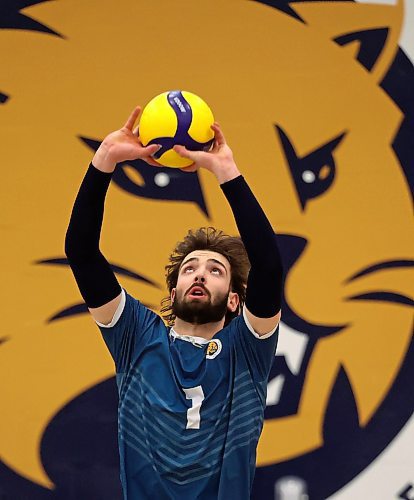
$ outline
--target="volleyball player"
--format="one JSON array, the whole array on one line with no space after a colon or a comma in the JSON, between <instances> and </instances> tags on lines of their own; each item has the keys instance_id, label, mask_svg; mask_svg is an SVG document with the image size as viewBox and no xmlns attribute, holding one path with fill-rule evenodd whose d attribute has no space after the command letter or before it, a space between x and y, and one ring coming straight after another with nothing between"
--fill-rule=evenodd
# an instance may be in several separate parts
<instances>
[{"instance_id":1,"label":"volleyball player","mask_svg":"<svg viewBox=\"0 0 414 500\"><path fill-rule=\"evenodd\" d=\"M117 163L128 160L141 159L158 168L152 157L158 146L143 147L134 126L140 112L139 106L132 113L124 127L108 135L97 151L85 175L75 202L66 236L65 251L82 295L101 332L115 363L119 400L118 414L121 479L125 500L249 499L255 470L256 448L263 424L268 376L275 354L280 316L282 281L282 267L275 234L263 211L239 171L219 125L214 123L215 143L211 152L195 152L178 145L174 151L194 162L187 171L205 168L215 176L232 210L241 238L229 236L213 228L202 228L189 232L173 251L166 269L169 296L163 301L164 320L121 287L99 247L105 196ZM128 244L134 244L132 234Z\"/></svg>"}]
</instances>

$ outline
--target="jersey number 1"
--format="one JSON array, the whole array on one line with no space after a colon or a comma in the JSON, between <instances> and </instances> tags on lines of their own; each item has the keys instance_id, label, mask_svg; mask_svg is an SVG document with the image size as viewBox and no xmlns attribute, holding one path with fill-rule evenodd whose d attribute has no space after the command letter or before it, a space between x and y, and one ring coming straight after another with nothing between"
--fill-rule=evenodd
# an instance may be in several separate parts
<instances>
[{"instance_id":1,"label":"jersey number 1","mask_svg":"<svg viewBox=\"0 0 414 500\"><path fill-rule=\"evenodd\" d=\"M186 399L192 399L192 407L187 410L187 422L186 429L200 429L200 411L202 402L204 399L204 394L201 386L197 386L193 388L183 388L183 390L186 395Z\"/></svg>"}]
</instances>

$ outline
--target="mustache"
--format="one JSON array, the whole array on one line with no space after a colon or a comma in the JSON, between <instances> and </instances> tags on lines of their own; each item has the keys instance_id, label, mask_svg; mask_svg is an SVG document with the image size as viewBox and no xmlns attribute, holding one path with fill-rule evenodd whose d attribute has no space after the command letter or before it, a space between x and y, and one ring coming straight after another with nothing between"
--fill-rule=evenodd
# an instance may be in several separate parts
<instances>
[{"instance_id":1,"label":"mustache","mask_svg":"<svg viewBox=\"0 0 414 500\"><path fill-rule=\"evenodd\" d=\"M185 292L185 295L188 295L191 291L195 287L203 289L206 294L210 297L210 293L207 288L206 288L204 284L200 283L201 284L195 283Z\"/></svg>"}]
</instances>

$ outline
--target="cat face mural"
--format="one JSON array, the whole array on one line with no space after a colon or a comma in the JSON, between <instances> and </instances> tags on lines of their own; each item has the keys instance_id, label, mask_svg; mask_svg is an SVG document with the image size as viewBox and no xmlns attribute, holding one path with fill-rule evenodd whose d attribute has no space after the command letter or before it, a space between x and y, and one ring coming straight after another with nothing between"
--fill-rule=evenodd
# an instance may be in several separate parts
<instances>
[{"instance_id":1,"label":"cat face mural","mask_svg":"<svg viewBox=\"0 0 414 500\"><path fill-rule=\"evenodd\" d=\"M209 103L226 134L240 168L262 204L280 238L286 273L280 343L270 381L265 425L258 449L255 496L272 499L273 484L280 475L293 474L305 478L315 498L325 498L365 468L401 429L414 407L406 382L412 374L412 302L409 287L412 277L411 197L405 173L411 117L404 105L403 91L412 81L412 65L397 50L404 5L366 5L349 2L280 2L277 8L259 2L235 1L181 2L150 1L90 2L63 0L37 3L21 11L17 1L0 33L4 71L0 80L4 175L0 190L4 205L2 271L7 285L2 296L4 307L0 370L3 407L0 430L1 481L7 493L30 492L31 498L56 498L71 487L89 497L114 498L114 486L102 485L102 470L116 484L116 403L113 384L113 364L81 299L63 253L63 239L76 191L95 149L106 134L120 126L136 103L144 104L161 91L179 88L197 93ZM190 174L168 169L154 169L138 161L119 165L108 198L101 246L125 288L156 311L164 294L164 266L171 248L192 226L213 225L236 234L233 218L213 178L208 173ZM80 470L90 472L98 464L97 480L85 485ZM107 442L104 451L96 443ZM395 71L403 64L406 72Z\"/></svg>"}]
</instances>

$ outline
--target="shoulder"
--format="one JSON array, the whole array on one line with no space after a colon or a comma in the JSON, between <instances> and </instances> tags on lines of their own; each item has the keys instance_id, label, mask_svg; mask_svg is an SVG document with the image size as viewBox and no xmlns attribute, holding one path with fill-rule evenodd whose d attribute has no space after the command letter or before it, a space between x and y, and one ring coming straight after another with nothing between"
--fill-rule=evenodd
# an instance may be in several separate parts
<instances>
[{"instance_id":1,"label":"shoulder","mask_svg":"<svg viewBox=\"0 0 414 500\"><path fill-rule=\"evenodd\" d=\"M242 313L231 321L225 328L226 329L233 334L235 334L238 332L243 332L248 337L253 339L264 340L268 339L273 336L278 329L279 325L279 320L274 321L273 317L267 328L262 328L258 333L256 323L251 318L252 315L248 311L244 305ZM280 312L279 315L280 318Z\"/></svg>"},{"instance_id":2,"label":"shoulder","mask_svg":"<svg viewBox=\"0 0 414 500\"><path fill-rule=\"evenodd\" d=\"M146 306L142 302L131 295L124 289L122 289L117 306L110 321L106 323L100 323L95 317L95 321L100 328L112 328L120 324L134 322L140 324L152 321L158 321L163 324L161 317Z\"/></svg>"},{"instance_id":3,"label":"shoulder","mask_svg":"<svg viewBox=\"0 0 414 500\"><path fill-rule=\"evenodd\" d=\"M251 313L244 304L243 311L243 317L246 324L249 329L254 336L261 339L265 339L269 337L276 331L280 321L281 315L281 311L280 311L272 317L268 318L262 318L258 317Z\"/></svg>"}]
</instances>

